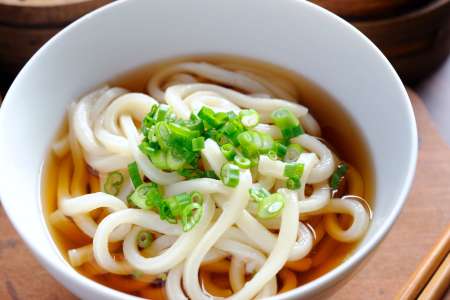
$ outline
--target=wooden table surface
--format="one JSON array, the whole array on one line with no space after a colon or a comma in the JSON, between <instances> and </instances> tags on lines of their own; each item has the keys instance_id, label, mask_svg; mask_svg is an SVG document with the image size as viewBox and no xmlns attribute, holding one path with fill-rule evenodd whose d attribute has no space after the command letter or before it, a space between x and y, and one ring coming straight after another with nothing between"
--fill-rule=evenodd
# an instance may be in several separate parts
<instances>
[{"instance_id":1,"label":"wooden table surface","mask_svg":"<svg viewBox=\"0 0 450 300\"><path fill-rule=\"evenodd\" d=\"M439 236L450 222L450 150L438 134L422 101L412 93L411 98L414 108L418 124L420 141L419 158L416 175L409 198L399 218L391 231L359 273L331 298L339 300L367 299L376 300L393 299L421 260L431 248ZM0 299L69 299L76 299L68 291L59 284L37 263L11 226L3 210L0 208ZM450 300L450 294L448 290L445 300Z\"/></svg>"}]
</instances>

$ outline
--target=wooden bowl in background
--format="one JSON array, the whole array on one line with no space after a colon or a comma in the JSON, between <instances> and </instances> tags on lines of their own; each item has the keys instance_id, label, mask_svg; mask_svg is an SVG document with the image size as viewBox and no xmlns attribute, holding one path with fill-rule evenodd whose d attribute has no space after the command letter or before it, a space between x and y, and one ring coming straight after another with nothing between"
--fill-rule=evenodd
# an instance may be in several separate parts
<instances>
[{"instance_id":1,"label":"wooden bowl in background","mask_svg":"<svg viewBox=\"0 0 450 300\"><path fill-rule=\"evenodd\" d=\"M17 73L34 53L38 49L52 36L70 23L86 13L107 3L111 2L111 0L0 0L0 70L1 76L4 81L8 81L17 74Z\"/></svg>"},{"instance_id":2,"label":"wooden bowl in background","mask_svg":"<svg viewBox=\"0 0 450 300\"><path fill-rule=\"evenodd\" d=\"M345 18L361 18L365 19L375 17L379 18L381 16L385 17L394 15L416 7L431 1L429 0L312 0L310 1L325 8Z\"/></svg>"},{"instance_id":3,"label":"wooden bowl in background","mask_svg":"<svg viewBox=\"0 0 450 300\"><path fill-rule=\"evenodd\" d=\"M368 37L380 48L396 69L402 79L409 84L413 84L428 75L433 71L447 58L450 53L450 0L434 0L424 6L407 13L394 17L370 21L355 21L351 23Z\"/></svg>"}]
</instances>

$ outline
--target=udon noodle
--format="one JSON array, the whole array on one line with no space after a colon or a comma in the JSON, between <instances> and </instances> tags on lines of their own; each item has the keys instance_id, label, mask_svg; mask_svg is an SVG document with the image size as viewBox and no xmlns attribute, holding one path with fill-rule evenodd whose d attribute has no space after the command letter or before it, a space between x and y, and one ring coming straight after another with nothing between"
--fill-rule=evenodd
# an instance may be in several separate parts
<instances>
[{"instance_id":1,"label":"udon noodle","mask_svg":"<svg viewBox=\"0 0 450 300\"><path fill-rule=\"evenodd\" d=\"M49 216L50 224L76 247L67 250L69 263L91 277L101 276L101 282L126 292L154 299L207 299L218 297L233 299L260 299L288 291L300 285L302 274L320 265L338 244L357 242L363 238L369 226L370 209L364 198L364 181L357 169L348 162L344 162L322 137L320 125L305 106L298 104L297 87L287 80L256 69L229 64L216 64L194 61L173 63L150 75L146 93L133 92L121 87L103 86L89 93L69 106L67 130L51 147L58 161L56 190L57 204ZM185 176L179 169L161 167L161 162L141 149L147 133L142 130L148 117L161 103L174 117L168 121L184 124L207 107L217 116L236 116L257 115L259 120L243 130L256 132L256 137L269 138L272 144L293 150L288 157L270 150L260 154L250 167L247 157L231 178L234 184L224 179L224 165L236 165L223 149L223 141L213 136L204 136L197 155L199 176ZM201 199L187 215L191 223L180 216L169 222L161 207L140 207L133 196L139 185L134 182L157 188L164 199L177 199L177 195L195 195ZM287 138L282 128L274 123L274 111L287 111L300 122L301 133ZM262 203L274 195L278 206L263 210L269 217L261 215ZM245 154L249 150L235 145L236 156ZM288 174L289 166L302 168L296 175ZM267 193L260 199L255 198L250 191ZM134 178L130 166L136 166ZM112 176L118 177L111 185Z\"/></svg>"}]
</instances>

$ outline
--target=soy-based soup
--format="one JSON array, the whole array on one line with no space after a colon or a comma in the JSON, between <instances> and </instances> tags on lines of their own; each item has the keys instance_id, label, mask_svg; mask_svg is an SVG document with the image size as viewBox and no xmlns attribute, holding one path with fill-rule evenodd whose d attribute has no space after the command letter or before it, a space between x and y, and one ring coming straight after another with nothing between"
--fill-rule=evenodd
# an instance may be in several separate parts
<instances>
[{"instance_id":1,"label":"soy-based soup","mask_svg":"<svg viewBox=\"0 0 450 300\"><path fill-rule=\"evenodd\" d=\"M345 110L321 88L299 75L271 64L236 57L219 55L176 58L142 67L111 80L108 84L74 101L46 162L42 174L43 208L50 232L60 252L78 272L104 285L130 294L153 299L201 298L207 295L245 299L275 295L308 283L336 267L350 255L367 230L374 189L373 168L363 136Z\"/></svg>"}]
</instances>

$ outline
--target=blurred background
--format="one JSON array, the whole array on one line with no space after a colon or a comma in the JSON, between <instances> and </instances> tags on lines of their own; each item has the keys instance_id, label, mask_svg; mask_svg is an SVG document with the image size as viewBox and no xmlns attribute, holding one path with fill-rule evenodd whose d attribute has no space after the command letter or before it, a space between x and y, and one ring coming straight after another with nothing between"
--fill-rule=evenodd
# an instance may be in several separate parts
<instances>
[{"instance_id":1,"label":"blurred background","mask_svg":"<svg viewBox=\"0 0 450 300\"><path fill-rule=\"evenodd\" d=\"M351 23L372 40L383 52L395 68L405 84L414 88L424 101L445 140L450 144L450 72L450 0L310 0L313 2L339 15ZM35 51L57 32L81 16L94 9L114 1L108 0L0 0L0 95L4 95L8 87L18 72Z\"/></svg>"}]
</instances>

